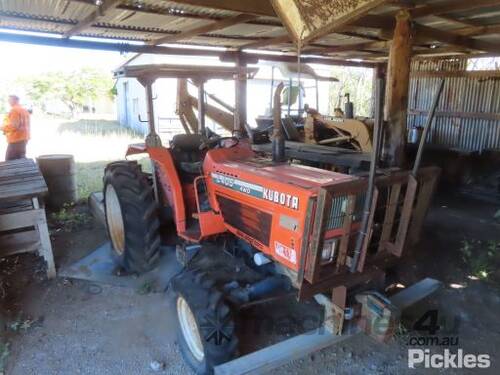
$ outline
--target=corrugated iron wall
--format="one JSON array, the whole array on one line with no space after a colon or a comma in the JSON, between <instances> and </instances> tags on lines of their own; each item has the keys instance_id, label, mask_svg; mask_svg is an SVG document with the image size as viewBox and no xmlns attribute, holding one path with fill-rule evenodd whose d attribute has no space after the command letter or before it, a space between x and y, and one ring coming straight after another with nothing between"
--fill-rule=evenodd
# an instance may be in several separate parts
<instances>
[{"instance_id":1,"label":"corrugated iron wall","mask_svg":"<svg viewBox=\"0 0 500 375\"><path fill-rule=\"evenodd\" d=\"M427 113L431 105L433 96L439 81L444 75L445 81L444 90L438 107L436 119L427 139L428 143L446 149L481 152L487 150L500 150L500 75L498 70L473 72L467 70L467 59L446 60L417 60L412 63L412 72L409 95L408 128L425 125Z\"/></svg>"}]
</instances>

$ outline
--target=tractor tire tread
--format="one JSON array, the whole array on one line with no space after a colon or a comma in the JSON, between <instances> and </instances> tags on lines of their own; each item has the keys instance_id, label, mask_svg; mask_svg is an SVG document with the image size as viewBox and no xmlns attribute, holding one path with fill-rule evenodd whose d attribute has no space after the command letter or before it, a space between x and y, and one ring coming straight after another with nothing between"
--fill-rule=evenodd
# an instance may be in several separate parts
<instances>
[{"instance_id":1,"label":"tractor tire tread","mask_svg":"<svg viewBox=\"0 0 500 375\"><path fill-rule=\"evenodd\" d=\"M214 283L207 274L198 270L187 270L173 278L171 283L173 291L178 295L182 295L190 307L198 325L201 325L200 332L203 343L205 356L202 362L197 362L191 354L185 342L180 328L178 326L178 339L182 354L188 363L198 375L205 374L212 374L214 366L228 361L236 356L238 348L238 340L235 329L235 325L231 310L224 300L222 294L218 290L214 288ZM210 322L223 320L224 335L222 341L217 343L215 338L211 337Z\"/></svg>"},{"instance_id":2,"label":"tractor tire tread","mask_svg":"<svg viewBox=\"0 0 500 375\"><path fill-rule=\"evenodd\" d=\"M125 249L122 256L116 255L117 260L127 272L140 274L151 270L158 262L161 241L159 231L160 223L158 217L158 208L154 198L153 190L147 177L138 163L134 161L117 161L106 165L104 179L104 195L108 184L112 184L118 196L122 213L125 230Z\"/></svg>"}]
</instances>

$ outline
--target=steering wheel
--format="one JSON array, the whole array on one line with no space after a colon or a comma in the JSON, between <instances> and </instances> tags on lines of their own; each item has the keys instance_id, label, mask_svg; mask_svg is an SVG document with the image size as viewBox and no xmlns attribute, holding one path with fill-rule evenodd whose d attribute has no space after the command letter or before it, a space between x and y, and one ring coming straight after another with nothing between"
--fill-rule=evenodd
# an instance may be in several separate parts
<instances>
[{"instance_id":1,"label":"steering wheel","mask_svg":"<svg viewBox=\"0 0 500 375\"><path fill-rule=\"evenodd\" d=\"M230 137L217 137L209 139L203 141L199 148L200 150L216 148L230 148L234 147L239 144L239 140L238 138L233 136L228 136ZM228 141L226 140L231 140L234 142L227 147L224 146L224 141Z\"/></svg>"}]
</instances>

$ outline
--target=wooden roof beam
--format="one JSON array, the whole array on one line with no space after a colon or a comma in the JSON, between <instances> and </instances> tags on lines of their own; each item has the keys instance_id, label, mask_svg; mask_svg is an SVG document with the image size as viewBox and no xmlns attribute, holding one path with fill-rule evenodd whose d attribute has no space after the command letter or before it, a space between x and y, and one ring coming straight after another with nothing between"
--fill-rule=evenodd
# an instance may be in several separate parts
<instances>
[{"instance_id":1,"label":"wooden roof beam","mask_svg":"<svg viewBox=\"0 0 500 375\"><path fill-rule=\"evenodd\" d=\"M471 50L458 48L454 46L446 46L442 47L433 48L414 50L413 52L413 56L419 57L420 56L449 56L455 54L469 54Z\"/></svg>"},{"instance_id":2,"label":"wooden roof beam","mask_svg":"<svg viewBox=\"0 0 500 375\"><path fill-rule=\"evenodd\" d=\"M436 4L432 3L428 5L424 5L410 10L411 15L413 19L417 18L424 17L431 15L437 15L444 14L461 11L465 11L485 7L499 5L498 0L450 0L443 3L438 3Z\"/></svg>"},{"instance_id":3,"label":"wooden roof beam","mask_svg":"<svg viewBox=\"0 0 500 375\"><path fill-rule=\"evenodd\" d=\"M123 1L121 0L103 0L105 1L87 16L81 20L74 26L63 34L63 37L68 38L78 34L85 29L89 27L94 23L100 18L105 15L106 12L115 8Z\"/></svg>"},{"instance_id":4,"label":"wooden roof beam","mask_svg":"<svg viewBox=\"0 0 500 375\"><path fill-rule=\"evenodd\" d=\"M249 43L243 45L238 48L239 50L248 49L258 49L258 48L281 44L288 43L291 41L291 37L288 35L284 35L276 37Z\"/></svg>"},{"instance_id":5,"label":"wooden roof beam","mask_svg":"<svg viewBox=\"0 0 500 375\"><path fill-rule=\"evenodd\" d=\"M186 5L198 6L215 9L231 11L242 13L251 14L259 16L264 16L277 17L269 0L246 0L242 1L228 0L172 0L173 2Z\"/></svg>"},{"instance_id":6,"label":"wooden roof beam","mask_svg":"<svg viewBox=\"0 0 500 375\"><path fill-rule=\"evenodd\" d=\"M340 1L341 5L336 1L319 1L291 0L269 0L296 45L306 45L313 41L331 33L335 33L343 27L352 25L354 21L361 19L365 16L372 10L389 2L389 0Z\"/></svg>"},{"instance_id":7,"label":"wooden roof beam","mask_svg":"<svg viewBox=\"0 0 500 375\"><path fill-rule=\"evenodd\" d=\"M229 17L219 21L215 21L208 24L204 25L185 31L176 34L158 38L147 43L150 45L158 45L168 43L176 42L176 41L189 39L198 35L213 32L219 30L252 20L256 19L257 16L246 14L240 14L233 17Z\"/></svg>"},{"instance_id":8,"label":"wooden roof beam","mask_svg":"<svg viewBox=\"0 0 500 375\"><path fill-rule=\"evenodd\" d=\"M158 7L158 4L152 3L140 3L132 2L129 0L118 5L116 9L127 10L131 12L147 14L152 14L156 16L175 16L176 18L198 20L217 21L225 19L218 14L204 14L196 11L174 12L175 7ZM261 20L257 19L248 22L252 24L259 25L281 26L281 22L278 20L270 20L272 19ZM72 0L70 1L89 4L89 0ZM178 3L182 4L183 0L179 0ZM237 12L241 14L245 12ZM257 13L256 16L260 16Z\"/></svg>"},{"instance_id":9,"label":"wooden roof beam","mask_svg":"<svg viewBox=\"0 0 500 375\"><path fill-rule=\"evenodd\" d=\"M205 49L185 48L180 48L161 46L151 46L125 43L68 39L57 38L53 37L28 35L0 32L0 41L15 43L41 45L57 47L110 51L129 52L145 54L156 54L182 56L212 56L221 58L224 61L235 61L235 51L221 51ZM368 62L347 60L318 57L311 57L305 56L301 59L305 63L313 63L331 65L340 65L372 68L375 64ZM258 53L251 53L245 52L244 58L250 60L259 60L283 62L297 62L297 56L291 55L282 55Z\"/></svg>"},{"instance_id":10,"label":"wooden roof beam","mask_svg":"<svg viewBox=\"0 0 500 375\"><path fill-rule=\"evenodd\" d=\"M478 26L468 21L466 21L451 17L442 15L435 15L434 17L439 20L445 21L447 22L456 24L461 26L462 27L467 27Z\"/></svg>"},{"instance_id":11,"label":"wooden roof beam","mask_svg":"<svg viewBox=\"0 0 500 375\"><path fill-rule=\"evenodd\" d=\"M477 26L472 26L453 30L453 32L464 36L472 36L483 35L496 34L500 34L500 24L493 24L495 25Z\"/></svg>"},{"instance_id":12,"label":"wooden roof beam","mask_svg":"<svg viewBox=\"0 0 500 375\"><path fill-rule=\"evenodd\" d=\"M500 24L481 26L473 26L451 30L452 31L444 31L426 26L415 24L415 27L417 31L414 40L414 45L429 44L436 41L458 47L457 51L466 50L480 50L498 54L500 47L494 43L471 38L470 36L500 33ZM379 37L386 40L391 40L393 37L393 33L391 30L383 29L378 32Z\"/></svg>"},{"instance_id":13,"label":"wooden roof beam","mask_svg":"<svg viewBox=\"0 0 500 375\"><path fill-rule=\"evenodd\" d=\"M384 29L393 31L396 24L395 18L391 16L377 15L366 15L360 19L353 22L352 24L358 27L362 27L378 29Z\"/></svg>"},{"instance_id":14,"label":"wooden roof beam","mask_svg":"<svg viewBox=\"0 0 500 375\"><path fill-rule=\"evenodd\" d=\"M464 48L494 53L500 53L500 45L497 43L493 43L486 41L476 39L446 31L444 31L429 27L418 24L414 25L417 38L424 38L430 40L438 41L447 44Z\"/></svg>"},{"instance_id":15,"label":"wooden roof beam","mask_svg":"<svg viewBox=\"0 0 500 375\"><path fill-rule=\"evenodd\" d=\"M333 46L325 48L321 48L309 49L303 53L314 54L320 54L337 53L355 51L359 51L368 50L368 52L373 49L386 49L390 47L390 41L375 41L371 42L367 42L350 44L345 45Z\"/></svg>"}]
</instances>

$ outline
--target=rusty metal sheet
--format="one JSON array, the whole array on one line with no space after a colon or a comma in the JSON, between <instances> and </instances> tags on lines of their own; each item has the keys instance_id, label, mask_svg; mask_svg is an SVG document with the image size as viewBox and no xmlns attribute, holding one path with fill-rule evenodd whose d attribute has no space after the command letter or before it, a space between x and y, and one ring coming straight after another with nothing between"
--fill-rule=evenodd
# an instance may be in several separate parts
<instances>
[{"instance_id":1,"label":"rusty metal sheet","mask_svg":"<svg viewBox=\"0 0 500 375\"><path fill-rule=\"evenodd\" d=\"M295 42L299 46L303 46L314 39L319 38L339 28L344 26L368 13L372 10L388 2L388 0L330 0L326 1L322 0L271 0L273 7Z\"/></svg>"},{"instance_id":2,"label":"rusty metal sheet","mask_svg":"<svg viewBox=\"0 0 500 375\"><path fill-rule=\"evenodd\" d=\"M494 76L499 70L490 70L491 76L467 76L458 74L465 72L474 72L469 65L471 61L466 57L457 57L453 59L439 59L425 60L417 59L412 64L412 75L410 80L409 97L408 130L414 127L422 126L425 122L428 109L432 100L432 92L440 77L430 75L418 76L424 72L437 71L449 73L437 111L438 115L426 139L426 143L441 149L449 149L461 152L479 152L500 149L500 121L494 117L500 113L500 80Z\"/></svg>"}]
</instances>

